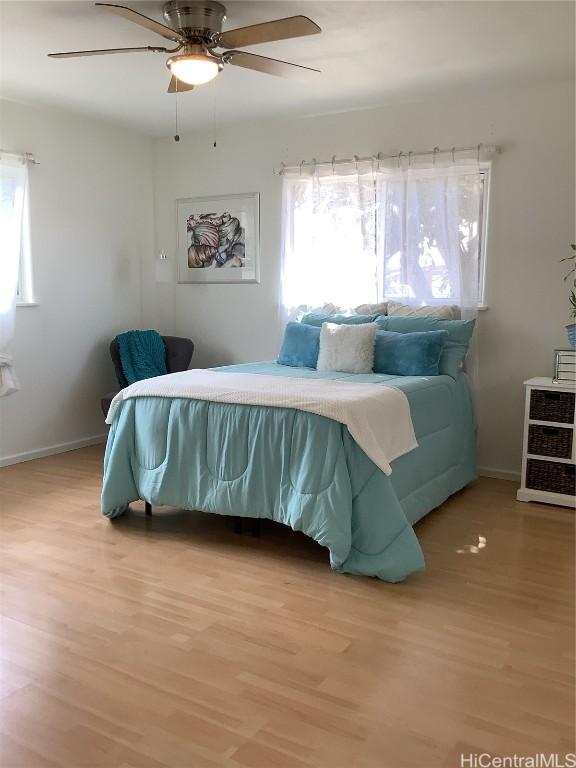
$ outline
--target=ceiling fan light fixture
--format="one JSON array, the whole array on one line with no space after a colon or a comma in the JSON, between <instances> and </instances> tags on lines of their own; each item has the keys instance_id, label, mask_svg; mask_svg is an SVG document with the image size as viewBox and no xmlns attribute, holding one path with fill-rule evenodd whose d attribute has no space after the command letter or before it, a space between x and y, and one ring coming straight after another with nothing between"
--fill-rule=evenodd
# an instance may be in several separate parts
<instances>
[{"instance_id":1,"label":"ceiling fan light fixture","mask_svg":"<svg viewBox=\"0 0 576 768\"><path fill-rule=\"evenodd\" d=\"M199 85L204 84L214 79L221 69L221 63L215 58L205 54L183 54L169 59L167 65L173 75L180 81L193 85Z\"/></svg>"}]
</instances>

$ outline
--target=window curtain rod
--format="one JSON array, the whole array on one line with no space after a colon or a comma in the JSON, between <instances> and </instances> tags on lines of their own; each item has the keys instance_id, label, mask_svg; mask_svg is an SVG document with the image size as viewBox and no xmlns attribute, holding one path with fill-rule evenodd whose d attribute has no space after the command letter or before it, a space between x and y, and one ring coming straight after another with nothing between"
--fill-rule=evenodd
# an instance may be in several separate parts
<instances>
[{"instance_id":1,"label":"window curtain rod","mask_svg":"<svg viewBox=\"0 0 576 768\"><path fill-rule=\"evenodd\" d=\"M32 153L24 152L18 152L9 150L1 149L0 147L0 155L6 155L12 157L19 158L30 164L36 165L40 164Z\"/></svg>"},{"instance_id":2,"label":"window curtain rod","mask_svg":"<svg viewBox=\"0 0 576 768\"><path fill-rule=\"evenodd\" d=\"M281 163L280 168L274 169L274 175L282 175L288 171L296 171L311 167L315 168L322 166L332 166L333 171L337 165L371 162L376 163L389 160L397 160L399 164L404 161L410 167L413 157L432 156L434 161L438 155L451 154L454 160L456 153L476 153L478 160L485 159L501 152L501 148L495 145L478 144L472 147L454 147L443 149L435 146L433 150L403 152L387 155L380 153L370 156L362 157L354 156L348 159L337 159L335 155L329 161L304 160L296 164L289 164Z\"/></svg>"}]
</instances>

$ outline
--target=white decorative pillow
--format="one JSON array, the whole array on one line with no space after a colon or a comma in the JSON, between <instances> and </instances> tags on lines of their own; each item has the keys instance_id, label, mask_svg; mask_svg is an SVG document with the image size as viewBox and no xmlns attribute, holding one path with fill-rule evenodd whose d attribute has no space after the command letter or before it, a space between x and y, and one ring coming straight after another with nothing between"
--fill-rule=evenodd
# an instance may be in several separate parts
<instances>
[{"instance_id":1,"label":"white decorative pillow","mask_svg":"<svg viewBox=\"0 0 576 768\"><path fill-rule=\"evenodd\" d=\"M362 304L357 306L354 310L356 314L363 315L387 315L387 310L388 302L381 302L383 303L371 304Z\"/></svg>"},{"instance_id":2,"label":"white decorative pillow","mask_svg":"<svg viewBox=\"0 0 576 768\"><path fill-rule=\"evenodd\" d=\"M308 313L321 314L328 315L339 314L342 312L342 308L332 303L327 303L322 306L308 309Z\"/></svg>"},{"instance_id":3,"label":"white decorative pillow","mask_svg":"<svg viewBox=\"0 0 576 768\"><path fill-rule=\"evenodd\" d=\"M337 371L353 373L371 373L373 368L375 336L377 326L373 323L354 325L338 324L326 322L321 325L320 340L317 370L322 371Z\"/></svg>"},{"instance_id":4,"label":"white decorative pillow","mask_svg":"<svg viewBox=\"0 0 576 768\"><path fill-rule=\"evenodd\" d=\"M460 310L458 306L454 305L420 306L420 307L389 301L388 304L388 316L395 316L431 317L437 319L451 320L460 319Z\"/></svg>"}]
</instances>

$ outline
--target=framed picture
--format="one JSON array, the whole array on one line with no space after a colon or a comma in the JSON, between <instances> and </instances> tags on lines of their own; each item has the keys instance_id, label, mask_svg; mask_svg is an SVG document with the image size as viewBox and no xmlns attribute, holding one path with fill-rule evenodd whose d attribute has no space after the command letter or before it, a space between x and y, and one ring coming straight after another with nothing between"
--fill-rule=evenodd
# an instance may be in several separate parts
<instances>
[{"instance_id":1,"label":"framed picture","mask_svg":"<svg viewBox=\"0 0 576 768\"><path fill-rule=\"evenodd\" d=\"M183 199L177 200L177 258L179 283L259 283L259 193Z\"/></svg>"}]
</instances>

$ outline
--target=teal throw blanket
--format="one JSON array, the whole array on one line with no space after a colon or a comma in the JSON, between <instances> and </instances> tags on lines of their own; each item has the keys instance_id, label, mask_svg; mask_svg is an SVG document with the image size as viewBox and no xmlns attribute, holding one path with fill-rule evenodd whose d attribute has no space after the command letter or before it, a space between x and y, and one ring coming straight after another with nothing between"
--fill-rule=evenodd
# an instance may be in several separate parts
<instances>
[{"instance_id":1,"label":"teal throw blanket","mask_svg":"<svg viewBox=\"0 0 576 768\"><path fill-rule=\"evenodd\" d=\"M130 331L120 334L116 337L119 347L120 361L125 378L129 384L145 379L167 374L165 358L165 346L161 336L154 329L145 331Z\"/></svg>"}]
</instances>

